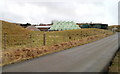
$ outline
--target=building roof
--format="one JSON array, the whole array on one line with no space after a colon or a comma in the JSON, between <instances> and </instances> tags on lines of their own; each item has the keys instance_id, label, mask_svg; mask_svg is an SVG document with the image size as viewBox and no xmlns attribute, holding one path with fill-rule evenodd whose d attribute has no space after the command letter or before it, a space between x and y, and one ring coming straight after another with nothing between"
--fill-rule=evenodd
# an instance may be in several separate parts
<instances>
[{"instance_id":1,"label":"building roof","mask_svg":"<svg viewBox=\"0 0 120 74\"><path fill-rule=\"evenodd\" d=\"M52 26L34 26L37 28L50 28Z\"/></svg>"}]
</instances>

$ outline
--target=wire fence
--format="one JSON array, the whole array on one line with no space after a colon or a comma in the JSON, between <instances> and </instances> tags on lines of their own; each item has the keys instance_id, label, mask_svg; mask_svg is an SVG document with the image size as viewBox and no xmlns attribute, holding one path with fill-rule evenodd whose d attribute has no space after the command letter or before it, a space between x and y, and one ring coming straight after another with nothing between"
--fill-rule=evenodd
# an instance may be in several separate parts
<instances>
[{"instance_id":1,"label":"wire fence","mask_svg":"<svg viewBox=\"0 0 120 74\"><path fill-rule=\"evenodd\" d=\"M89 31L78 31L72 32L72 33L67 31L63 33L64 32L49 32L36 34L32 34L22 35L23 34L16 35L8 34L4 33L3 36L2 41L2 45L3 49L9 49L24 48L32 48L44 46L50 46L56 44L63 43L61 42L66 42L70 41L79 40L85 37L92 36L94 35L107 33L108 32L104 30L102 31L96 30L93 30Z\"/></svg>"}]
</instances>

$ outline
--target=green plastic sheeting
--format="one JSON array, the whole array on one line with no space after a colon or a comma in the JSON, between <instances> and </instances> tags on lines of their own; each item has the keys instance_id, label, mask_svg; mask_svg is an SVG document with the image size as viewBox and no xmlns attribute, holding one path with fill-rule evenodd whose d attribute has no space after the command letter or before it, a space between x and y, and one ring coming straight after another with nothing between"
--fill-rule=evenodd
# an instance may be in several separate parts
<instances>
[{"instance_id":1,"label":"green plastic sheeting","mask_svg":"<svg viewBox=\"0 0 120 74\"><path fill-rule=\"evenodd\" d=\"M78 25L77 26L75 22L71 21L66 21L68 22L64 21L53 21L53 24L49 30L56 30L60 31L63 30L67 30L80 29L80 27Z\"/></svg>"}]
</instances>

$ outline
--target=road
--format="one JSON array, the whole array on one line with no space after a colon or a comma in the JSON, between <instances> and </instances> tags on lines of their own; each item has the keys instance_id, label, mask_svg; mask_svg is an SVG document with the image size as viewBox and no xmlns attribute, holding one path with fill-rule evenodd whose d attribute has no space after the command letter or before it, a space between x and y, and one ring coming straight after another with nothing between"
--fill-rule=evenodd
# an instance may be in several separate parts
<instances>
[{"instance_id":1,"label":"road","mask_svg":"<svg viewBox=\"0 0 120 74\"><path fill-rule=\"evenodd\" d=\"M103 71L103 70L108 64L115 53L118 49L118 44L119 42L120 43L119 41L118 43L118 38L120 36L120 32L119 35L117 32L117 34L110 36L94 42L80 46L68 49L68 50L61 51L56 53L44 56L30 60L14 64L3 67L3 72L99 72Z\"/></svg>"}]
</instances>

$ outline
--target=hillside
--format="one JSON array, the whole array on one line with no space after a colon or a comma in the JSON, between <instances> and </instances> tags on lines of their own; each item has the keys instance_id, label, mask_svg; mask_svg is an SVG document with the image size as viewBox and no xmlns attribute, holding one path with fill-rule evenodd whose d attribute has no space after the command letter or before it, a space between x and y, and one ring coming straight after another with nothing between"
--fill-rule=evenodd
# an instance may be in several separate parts
<instances>
[{"instance_id":1,"label":"hillside","mask_svg":"<svg viewBox=\"0 0 120 74\"><path fill-rule=\"evenodd\" d=\"M26 45L29 38L29 33L29 32L31 32L26 29L21 27L22 26L17 25L14 23L7 22L5 21L1 21L2 23L2 38L3 48L4 48L15 45L15 46L18 45ZM5 44L6 44L6 45L5 46Z\"/></svg>"},{"instance_id":2,"label":"hillside","mask_svg":"<svg viewBox=\"0 0 120 74\"><path fill-rule=\"evenodd\" d=\"M2 21L2 34L4 33L11 34L17 35L15 34L19 35L17 34L24 34L22 35L29 33L29 31L25 29L20 26L15 24L16 23L11 23L4 21Z\"/></svg>"}]
</instances>

